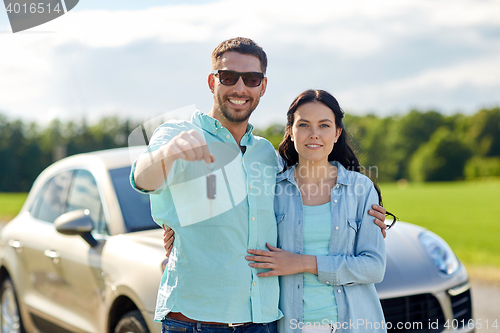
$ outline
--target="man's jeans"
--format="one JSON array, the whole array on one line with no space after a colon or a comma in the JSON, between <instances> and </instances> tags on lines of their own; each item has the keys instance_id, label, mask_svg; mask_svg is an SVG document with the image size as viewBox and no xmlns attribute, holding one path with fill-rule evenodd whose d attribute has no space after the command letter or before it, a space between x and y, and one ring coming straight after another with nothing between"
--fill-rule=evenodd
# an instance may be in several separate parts
<instances>
[{"instance_id":1,"label":"man's jeans","mask_svg":"<svg viewBox=\"0 0 500 333\"><path fill-rule=\"evenodd\" d=\"M187 322L169 318L167 317L162 323L162 333L277 333L277 323L273 322L264 324L254 323L231 327L227 325L220 325L204 324L200 322L194 323Z\"/></svg>"}]
</instances>

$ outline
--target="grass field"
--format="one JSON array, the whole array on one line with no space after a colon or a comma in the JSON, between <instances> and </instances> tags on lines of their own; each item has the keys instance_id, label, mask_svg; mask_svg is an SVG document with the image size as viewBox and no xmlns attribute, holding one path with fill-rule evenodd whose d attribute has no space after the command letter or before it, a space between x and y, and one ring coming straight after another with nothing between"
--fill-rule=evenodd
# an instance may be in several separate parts
<instances>
[{"instance_id":1,"label":"grass field","mask_svg":"<svg viewBox=\"0 0 500 333\"><path fill-rule=\"evenodd\" d=\"M386 208L397 215L401 220L420 225L438 234L447 241L462 261L469 265L484 266L500 268L500 179L495 181L473 182L447 182L439 183L409 184L402 186L395 183L385 184L380 184ZM0 220L8 220L15 216L21 207L26 197L27 193L0 193Z\"/></svg>"},{"instance_id":2,"label":"grass field","mask_svg":"<svg viewBox=\"0 0 500 333\"><path fill-rule=\"evenodd\" d=\"M404 221L420 225L438 234L449 243L458 256L466 265L495 267L500 268L500 180L473 182L451 182L398 185L393 183L389 184L379 184L382 191L385 207Z\"/></svg>"},{"instance_id":3,"label":"grass field","mask_svg":"<svg viewBox=\"0 0 500 333\"><path fill-rule=\"evenodd\" d=\"M22 206L27 196L27 193L0 193L0 221L7 221L11 219L18 213Z\"/></svg>"}]
</instances>

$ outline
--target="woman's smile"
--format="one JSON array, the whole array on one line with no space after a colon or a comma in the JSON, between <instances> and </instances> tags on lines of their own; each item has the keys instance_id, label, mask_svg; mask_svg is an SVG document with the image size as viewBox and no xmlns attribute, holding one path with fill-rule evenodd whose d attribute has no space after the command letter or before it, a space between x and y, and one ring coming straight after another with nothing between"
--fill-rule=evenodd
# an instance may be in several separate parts
<instances>
[{"instance_id":1,"label":"woman's smile","mask_svg":"<svg viewBox=\"0 0 500 333\"><path fill-rule=\"evenodd\" d=\"M316 150L321 148L324 146L320 144L306 144L305 146L308 148L312 150Z\"/></svg>"}]
</instances>

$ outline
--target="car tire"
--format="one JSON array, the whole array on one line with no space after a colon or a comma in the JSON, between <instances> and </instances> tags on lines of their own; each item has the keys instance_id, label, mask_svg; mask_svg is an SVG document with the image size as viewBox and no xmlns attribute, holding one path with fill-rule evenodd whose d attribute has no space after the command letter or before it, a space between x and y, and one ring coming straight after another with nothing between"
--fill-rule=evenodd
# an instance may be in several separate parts
<instances>
[{"instance_id":1,"label":"car tire","mask_svg":"<svg viewBox=\"0 0 500 333\"><path fill-rule=\"evenodd\" d=\"M114 333L149 333L146 323L139 310L134 310L125 314L120 320L115 328Z\"/></svg>"},{"instance_id":2,"label":"car tire","mask_svg":"<svg viewBox=\"0 0 500 333\"><path fill-rule=\"evenodd\" d=\"M0 318L1 332L16 333L25 333L20 314L18 303L13 284L10 278L6 277L2 282L0 288Z\"/></svg>"}]
</instances>

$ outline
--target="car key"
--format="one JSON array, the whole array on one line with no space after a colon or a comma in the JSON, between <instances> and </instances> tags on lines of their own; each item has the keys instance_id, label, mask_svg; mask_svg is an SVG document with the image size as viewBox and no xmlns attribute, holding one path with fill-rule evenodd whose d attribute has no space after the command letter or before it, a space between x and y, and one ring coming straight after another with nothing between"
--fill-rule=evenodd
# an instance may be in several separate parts
<instances>
[{"instance_id":1,"label":"car key","mask_svg":"<svg viewBox=\"0 0 500 333\"><path fill-rule=\"evenodd\" d=\"M216 175L214 174L209 174L211 175L207 175L207 197L210 201L210 218L212 218L213 214L212 206L213 202L213 198L214 200L216 196Z\"/></svg>"}]
</instances>

